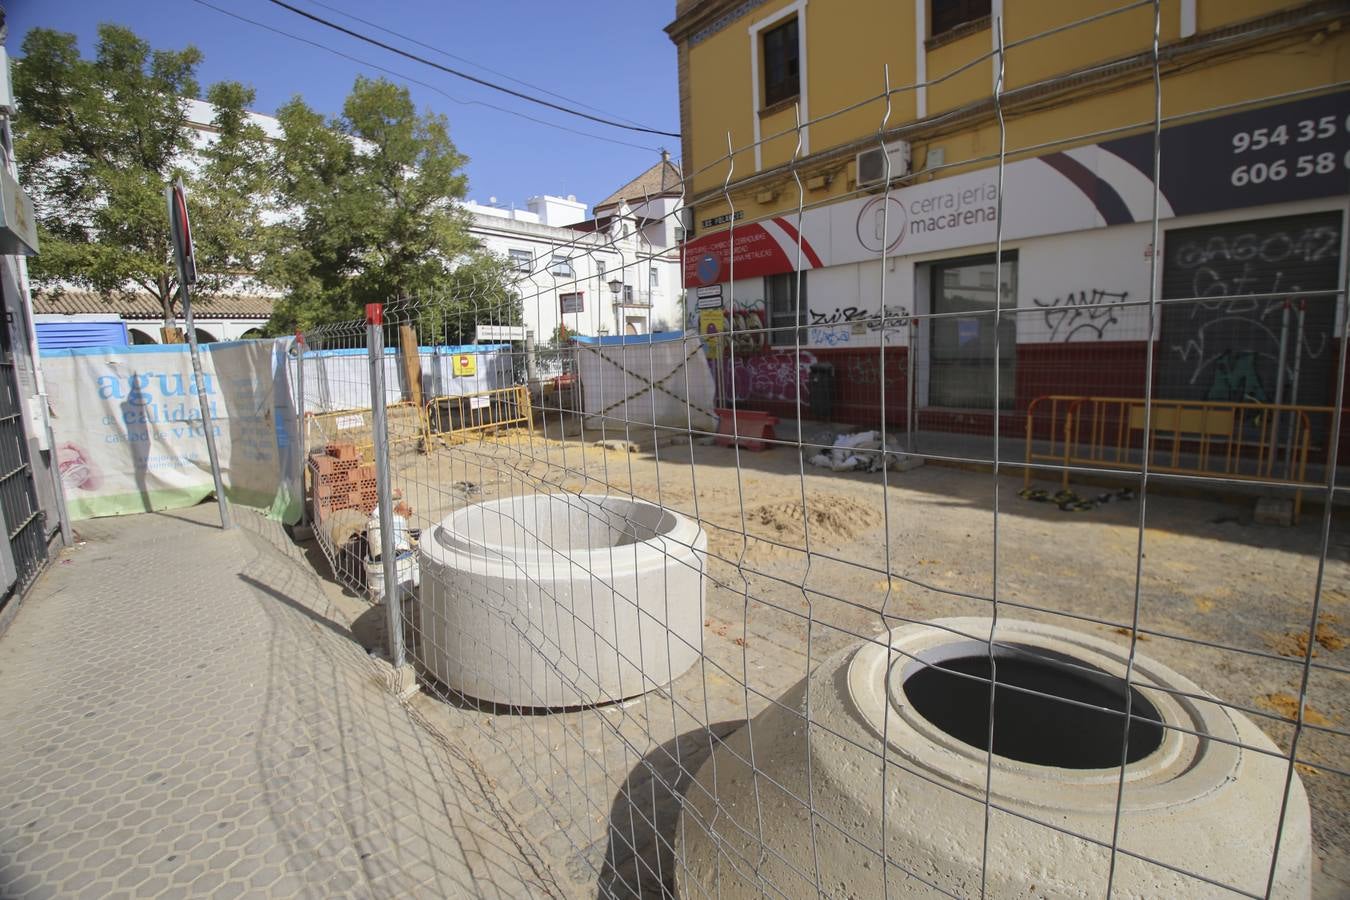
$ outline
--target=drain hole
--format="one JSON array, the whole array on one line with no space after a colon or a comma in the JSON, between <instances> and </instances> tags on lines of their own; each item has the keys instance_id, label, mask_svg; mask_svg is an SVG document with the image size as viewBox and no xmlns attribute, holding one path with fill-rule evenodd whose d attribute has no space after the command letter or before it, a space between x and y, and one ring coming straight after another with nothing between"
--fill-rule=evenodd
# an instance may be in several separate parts
<instances>
[{"instance_id":1,"label":"drain hole","mask_svg":"<svg viewBox=\"0 0 1350 900\"><path fill-rule=\"evenodd\" d=\"M996 646L997 684L994 708L994 753L1024 763L1075 769L1110 768L1120 764L1126 690L1125 681L1054 651L1019 645ZM970 644L970 651L918 668L903 683L904 694L915 710L942 731L982 751L988 744L990 659L985 644ZM1156 707L1132 687L1127 762L1136 762L1161 746L1163 731ZM1076 705L1057 698L1101 708Z\"/></svg>"}]
</instances>

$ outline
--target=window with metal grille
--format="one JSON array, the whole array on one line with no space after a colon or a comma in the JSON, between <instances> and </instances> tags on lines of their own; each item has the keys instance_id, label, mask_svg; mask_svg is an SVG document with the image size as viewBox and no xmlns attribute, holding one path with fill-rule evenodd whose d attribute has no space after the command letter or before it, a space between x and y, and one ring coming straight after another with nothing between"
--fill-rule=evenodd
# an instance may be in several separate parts
<instances>
[{"instance_id":1,"label":"window with metal grille","mask_svg":"<svg viewBox=\"0 0 1350 900\"><path fill-rule=\"evenodd\" d=\"M772 345L792 345L806 342L807 301L806 294L806 277L795 272L789 272L766 277L767 306ZM801 298L798 303L798 287L800 283Z\"/></svg>"},{"instance_id":2,"label":"window with metal grille","mask_svg":"<svg viewBox=\"0 0 1350 900\"><path fill-rule=\"evenodd\" d=\"M930 37L936 37L967 23L991 16L991 0L931 0L930 13Z\"/></svg>"},{"instance_id":3,"label":"window with metal grille","mask_svg":"<svg viewBox=\"0 0 1350 900\"><path fill-rule=\"evenodd\" d=\"M511 249L509 252L509 258L513 268L524 271L528 271L533 266L533 252L529 250L519 249Z\"/></svg>"},{"instance_id":4,"label":"window with metal grille","mask_svg":"<svg viewBox=\"0 0 1350 900\"><path fill-rule=\"evenodd\" d=\"M764 68L764 106L771 106L791 99L799 94L799 63L798 20L794 17L783 24L766 31L762 37Z\"/></svg>"}]
</instances>

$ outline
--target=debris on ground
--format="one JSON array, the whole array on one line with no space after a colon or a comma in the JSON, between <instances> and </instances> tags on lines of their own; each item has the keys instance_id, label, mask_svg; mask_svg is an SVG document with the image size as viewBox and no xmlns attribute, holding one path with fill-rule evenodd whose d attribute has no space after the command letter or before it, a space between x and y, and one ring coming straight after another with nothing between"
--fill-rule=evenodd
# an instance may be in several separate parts
<instances>
[{"instance_id":1,"label":"debris on ground","mask_svg":"<svg viewBox=\"0 0 1350 900\"><path fill-rule=\"evenodd\" d=\"M1283 692L1261 695L1256 701L1258 705L1283 717L1292 720L1297 718L1299 705L1297 698ZM1309 704L1305 704L1303 720L1306 724L1321 726L1329 725L1331 721L1327 716Z\"/></svg>"},{"instance_id":2,"label":"debris on ground","mask_svg":"<svg viewBox=\"0 0 1350 900\"><path fill-rule=\"evenodd\" d=\"M594 446L604 449L614 451L630 453L639 453L639 447L635 442L619 439L602 439L594 442Z\"/></svg>"},{"instance_id":3,"label":"debris on ground","mask_svg":"<svg viewBox=\"0 0 1350 900\"><path fill-rule=\"evenodd\" d=\"M356 537L364 534L368 517L358 509L342 509L333 511L322 523L323 527L327 530L330 546L341 548Z\"/></svg>"},{"instance_id":4,"label":"debris on ground","mask_svg":"<svg viewBox=\"0 0 1350 900\"><path fill-rule=\"evenodd\" d=\"M1084 497L1073 491L1067 489L1052 493L1044 489L1026 488L1018 492L1018 496L1028 500L1054 504L1062 511L1072 512L1090 510L1107 503L1135 499L1134 490L1128 488L1099 494L1094 497Z\"/></svg>"},{"instance_id":5,"label":"debris on ground","mask_svg":"<svg viewBox=\"0 0 1350 900\"><path fill-rule=\"evenodd\" d=\"M1315 632L1315 640L1324 648L1330 650L1338 650L1344 648L1347 642L1345 637L1337 632L1333 625L1340 620L1336 615L1328 613L1320 616Z\"/></svg>"},{"instance_id":6,"label":"debris on ground","mask_svg":"<svg viewBox=\"0 0 1350 900\"><path fill-rule=\"evenodd\" d=\"M470 496L482 494L483 490L482 486L474 482L468 481L458 481L451 484L451 489L456 492L464 496Z\"/></svg>"},{"instance_id":7,"label":"debris on ground","mask_svg":"<svg viewBox=\"0 0 1350 900\"><path fill-rule=\"evenodd\" d=\"M870 472L880 471L883 467L898 468L902 457L897 451L889 449L882 453L882 431L865 431L849 434L841 434L834 436L827 449L810 457L808 461L813 465L837 471L847 471L858 470ZM886 435L885 447L892 448L901 446L899 439L892 435Z\"/></svg>"},{"instance_id":8,"label":"debris on ground","mask_svg":"<svg viewBox=\"0 0 1350 900\"><path fill-rule=\"evenodd\" d=\"M1114 633L1129 637L1132 633L1132 629L1126 626L1118 626L1113 629ZM1143 633L1138 633L1138 641L1147 641L1152 640L1150 636Z\"/></svg>"},{"instance_id":9,"label":"debris on ground","mask_svg":"<svg viewBox=\"0 0 1350 900\"><path fill-rule=\"evenodd\" d=\"M807 506L812 539L847 541L882 524L882 513L874 507L843 495L821 494L810 498ZM801 503L790 501L756 507L746 514L749 521L764 527L752 530L770 533L773 537L800 542L804 540L807 519Z\"/></svg>"},{"instance_id":10,"label":"debris on ground","mask_svg":"<svg viewBox=\"0 0 1350 900\"><path fill-rule=\"evenodd\" d=\"M1295 629L1270 639L1269 643L1276 652L1283 656L1301 658L1308 655L1309 643L1309 632L1305 629ZM1334 626L1339 620L1335 614L1327 613L1320 616L1313 637L1316 644L1327 650L1340 650L1347 645L1347 638L1338 632ZM1314 647L1311 654L1314 658L1318 656L1318 650Z\"/></svg>"}]
</instances>

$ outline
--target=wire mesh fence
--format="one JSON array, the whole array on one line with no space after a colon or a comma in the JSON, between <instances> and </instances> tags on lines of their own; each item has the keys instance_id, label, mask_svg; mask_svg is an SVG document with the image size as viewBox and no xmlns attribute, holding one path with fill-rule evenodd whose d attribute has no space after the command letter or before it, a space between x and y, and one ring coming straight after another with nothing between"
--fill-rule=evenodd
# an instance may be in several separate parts
<instances>
[{"instance_id":1,"label":"wire mesh fence","mask_svg":"<svg viewBox=\"0 0 1350 900\"><path fill-rule=\"evenodd\" d=\"M1006 43L950 72L898 87L880 70L881 93L747 144L728 134L723 158L685 176L680 204L633 203L635 213L563 242L510 288L389 302L361 321L308 334L302 359L313 527L337 574L389 610L391 657L414 667L454 733L477 749L499 794L571 880L605 896L1294 896L1337 891L1350 835L1346 665L1336 615L1346 601L1347 543L1337 505L1344 496L1345 195L1209 218L1185 214L1164 173L1184 160L1182 128L1214 117L1275 108L1296 130L1306 102L1329 108L1337 134L1350 128L1342 82L1164 115L1170 70L1156 3L1131 3ZM1005 58L1112 18L1139 29L1141 89L1118 99L1118 126L1017 145L1007 116ZM895 98L960 77L979 65L995 76L986 116L996 146L891 175ZM812 202L801 162L809 126L870 110L886 174L874 184ZM1131 169L1131 193L1084 222L1046 222L1035 163L1078 185L1088 150L1106 143ZM796 210L757 214L748 156L785 140L796 145L781 169ZM687 274L675 322L636 298L660 263ZM729 227L675 246L658 239L696 201ZM947 217L982 237L945 247L923 242ZM816 258L844 231L857 247L844 265ZM530 331L507 339L473 340L484 323ZM765 241L790 265L764 275ZM693 190L717 173L721 191Z\"/></svg>"}]
</instances>

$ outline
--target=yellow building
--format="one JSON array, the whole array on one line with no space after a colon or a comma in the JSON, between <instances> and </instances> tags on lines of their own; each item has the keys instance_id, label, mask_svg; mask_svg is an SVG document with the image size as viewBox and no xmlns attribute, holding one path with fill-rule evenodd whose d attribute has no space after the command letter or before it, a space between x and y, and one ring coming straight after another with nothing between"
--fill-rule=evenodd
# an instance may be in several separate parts
<instances>
[{"instance_id":1,"label":"yellow building","mask_svg":"<svg viewBox=\"0 0 1350 900\"><path fill-rule=\"evenodd\" d=\"M725 396L755 408L899 426L912 408L921 427L988 429L995 409L1022 411L1038 396L1055 393L1142 396L1151 337L1157 397L1330 403L1337 361L1350 155L1350 3L1276 0L1162 0L1156 19L1154 4L1111 0L680 0L668 32L678 49L686 218L685 270L689 321L720 298L736 327L762 326L761 341L734 341L740 356L726 360ZM1154 178L1154 122L1161 104L1160 177ZM809 366L832 363L834 385L819 374L808 392ZM1162 302L1149 335L1151 299ZM1159 256L1152 258L1156 202Z\"/></svg>"}]
</instances>

